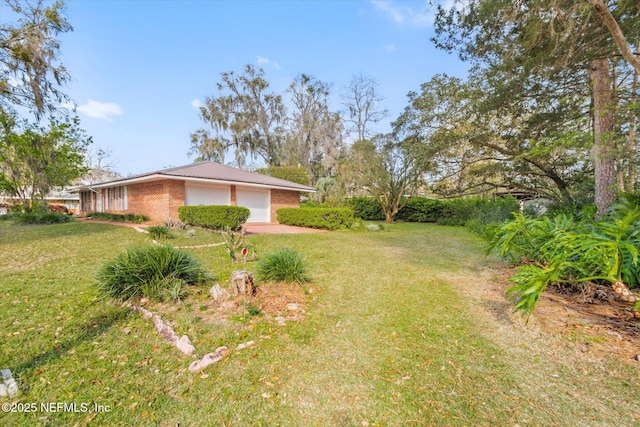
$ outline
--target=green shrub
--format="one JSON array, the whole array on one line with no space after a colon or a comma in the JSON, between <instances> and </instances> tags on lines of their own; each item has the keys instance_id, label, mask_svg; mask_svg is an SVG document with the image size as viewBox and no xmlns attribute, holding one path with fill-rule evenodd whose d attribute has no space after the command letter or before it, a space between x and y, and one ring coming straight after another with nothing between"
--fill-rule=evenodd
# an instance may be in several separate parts
<instances>
[{"instance_id":1,"label":"green shrub","mask_svg":"<svg viewBox=\"0 0 640 427\"><path fill-rule=\"evenodd\" d=\"M352 210L347 208L284 208L277 211L277 218L279 223L283 224L313 228L327 229L332 230L348 228L354 223L354 214Z\"/></svg>"},{"instance_id":2,"label":"green shrub","mask_svg":"<svg viewBox=\"0 0 640 427\"><path fill-rule=\"evenodd\" d=\"M198 260L189 253L169 246L159 245L151 245L131 248L117 255L115 259L104 263L99 269L97 276L97 285L99 292L103 295L121 301L126 301L138 297L147 297L157 301L174 300L182 296L186 290L187 285L193 285L202 283L213 278L202 266Z\"/></svg>"},{"instance_id":3,"label":"green shrub","mask_svg":"<svg viewBox=\"0 0 640 427\"><path fill-rule=\"evenodd\" d=\"M614 207L606 217L595 221L589 216L578 217L565 213L533 219L517 213L514 220L495 229L491 239L488 251L496 250L500 255L515 261L526 261L526 265L519 267L517 273L511 280L516 284L508 290L508 294L517 301L515 307L529 314L534 308L540 295L546 288L549 283L571 283L598 282L637 287L640 283L640 268L639 263L640 249L640 208L619 205Z\"/></svg>"},{"instance_id":4,"label":"green shrub","mask_svg":"<svg viewBox=\"0 0 640 427\"><path fill-rule=\"evenodd\" d=\"M119 222L126 222L139 224L150 219L147 216L139 214L117 214L105 212L94 212L87 215L87 217L97 220Z\"/></svg>"},{"instance_id":5,"label":"green shrub","mask_svg":"<svg viewBox=\"0 0 640 427\"><path fill-rule=\"evenodd\" d=\"M13 220L16 224L23 225L52 224L67 223L72 221L71 217L67 215L55 212L32 212L30 213L23 213L9 214L11 220Z\"/></svg>"},{"instance_id":6,"label":"green shrub","mask_svg":"<svg viewBox=\"0 0 640 427\"><path fill-rule=\"evenodd\" d=\"M348 206L353 210L355 217L368 221L381 221L385 220L385 217L381 207L378 201L371 197L354 197L348 200Z\"/></svg>"},{"instance_id":7,"label":"green shrub","mask_svg":"<svg viewBox=\"0 0 640 427\"><path fill-rule=\"evenodd\" d=\"M161 240L172 239L175 237L167 226L159 225L154 226L146 227L146 230L149 234L152 239L157 240Z\"/></svg>"},{"instance_id":8,"label":"green shrub","mask_svg":"<svg viewBox=\"0 0 640 427\"><path fill-rule=\"evenodd\" d=\"M367 224L366 227L365 227L367 231L372 231L377 232L375 231L380 231L384 230L384 226L382 224L376 223L369 223L371 224Z\"/></svg>"},{"instance_id":9,"label":"green shrub","mask_svg":"<svg viewBox=\"0 0 640 427\"><path fill-rule=\"evenodd\" d=\"M289 248L282 248L273 253L265 255L258 263L258 279L264 281L275 281L296 282L301 284L308 281L307 268L307 263L303 256L293 249Z\"/></svg>"},{"instance_id":10,"label":"green shrub","mask_svg":"<svg viewBox=\"0 0 640 427\"><path fill-rule=\"evenodd\" d=\"M249 209L245 207L235 206L226 206L221 205L217 206L183 206L179 207L179 217L181 221L193 226L197 226L205 228L221 230L227 228L234 230L239 230L249 217L250 213Z\"/></svg>"},{"instance_id":11,"label":"green shrub","mask_svg":"<svg viewBox=\"0 0 640 427\"><path fill-rule=\"evenodd\" d=\"M301 201L300 206L302 208L326 208L330 207L327 202L324 202L320 203L316 201L310 199L308 200Z\"/></svg>"},{"instance_id":12,"label":"green shrub","mask_svg":"<svg viewBox=\"0 0 640 427\"><path fill-rule=\"evenodd\" d=\"M231 262L236 262L240 256L243 262L251 260L255 257L255 252L252 248L252 245L245 243L245 232L243 228L238 232L226 227L220 233L223 239L226 252L227 252L230 258Z\"/></svg>"},{"instance_id":13,"label":"green shrub","mask_svg":"<svg viewBox=\"0 0 640 427\"><path fill-rule=\"evenodd\" d=\"M442 209L446 201L421 197L410 197L407 201L404 207L397 214L396 219L408 222L433 223L442 217Z\"/></svg>"}]
</instances>

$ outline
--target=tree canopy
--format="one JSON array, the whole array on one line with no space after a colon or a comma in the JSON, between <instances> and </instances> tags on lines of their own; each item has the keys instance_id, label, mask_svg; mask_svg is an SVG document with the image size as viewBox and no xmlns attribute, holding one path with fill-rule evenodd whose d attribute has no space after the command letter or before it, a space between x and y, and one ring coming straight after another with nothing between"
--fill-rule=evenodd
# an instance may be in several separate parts
<instances>
[{"instance_id":1,"label":"tree canopy","mask_svg":"<svg viewBox=\"0 0 640 427\"><path fill-rule=\"evenodd\" d=\"M629 122L635 127L635 121L617 114L635 95L637 85L632 88L631 95L625 99L621 86L629 87L629 79L623 78L638 72L628 62L620 59L620 39L611 32L616 27L604 23L605 11L613 17L627 47L640 39L640 10L635 2L561 1L536 0L525 2L508 2L500 0L474 0L465 3L465 8L439 8L436 20L435 45L450 52L456 51L462 59L473 64L473 74L486 82L489 95L478 106L489 117L516 119L521 126L514 128L524 130L516 137L520 142L529 141L525 149L514 154L533 164L529 156L533 141L545 151L548 145L568 141L560 136L587 134L592 138L579 137L573 151L585 149L584 142L593 141L588 160L593 165L595 182L595 202L601 216L613 202L618 185L617 174L627 159L636 154L621 149L616 131L630 130ZM585 117L589 120L585 130Z\"/></svg>"},{"instance_id":2,"label":"tree canopy","mask_svg":"<svg viewBox=\"0 0 640 427\"><path fill-rule=\"evenodd\" d=\"M15 0L3 0L4 5L17 17L15 21L1 20L0 25L0 108L6 109L16 106L23 106L29 109L38 120L60 109L60 103L68 98L59 88L69 80L70 76L66 68L58 62L60 51L59 35L73 29L64 16L64 1L56 1L52 3L41 0L30 2Z\"/></svg>"},{"instance_id":3,"label":"tree canopy","mask_svg":"<svg viewBox=\"0 0 640 427\"><path fill-rule=\"evenodd\" d=\"M14 195L26 208L30 208L36 200L42 200L54 187L63 187L84 174L88 170L83 166L85 152L90 140L79 127L77 119L69 121L59 121L53 120L46 126L31 124L25 120L21 121L6 113L0 113L0 189Z\"/></svg>"}]
</instances>

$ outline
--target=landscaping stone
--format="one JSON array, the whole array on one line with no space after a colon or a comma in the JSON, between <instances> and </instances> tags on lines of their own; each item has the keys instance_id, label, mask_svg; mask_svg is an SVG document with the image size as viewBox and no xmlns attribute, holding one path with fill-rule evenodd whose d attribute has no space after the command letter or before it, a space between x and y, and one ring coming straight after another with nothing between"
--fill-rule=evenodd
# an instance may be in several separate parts
<instances>
[{"instance_id":1,"label":"landscaping stone","mask_svg":"<svg viewBox=\"0 0 640 427\"><path fill-rule=\"evenodd\" d=\"M175 346L183 353L189 356L192 356L195 352L195 348L192 344L188 336L184 335L182 337L175 342Z\"/></svg>"},{"instance_id":2,"label":"landscaping stone","mask_svg":"<svg viewBox=\"0 0 640 427\"><path fill-rule=\"evenodd\" d=\"M231 284L230 288L234 295L234 296L241 295L254 295L255 291L254 284L254 278L252 273L248 271L244 270L240 270L232 272L230 280Z\"/></svg>"},{"instance_id":3,"label":"landscaping stone","mask_svg":"<svg viewBox=\"0 0 640 427\"><path fill-rule=\"evenodd\" d=\"M304 308L302 304L296 303L288 303L286 306L286 310L289 312L298 312L303 310Z\"/></svg>"},{"instance_id":4,"label":"landscaping stone","mask_svg":"<svg viewBox=\"0 0 640 427\"><path fill-rule=\"evenodd\" d=\"M209 353L205 355L202 359L194 361L189 367L189 371L196 372L206 367L223 359L228 352L228 349L225 345L216 349L213 353Z\"/></svg>"},{"instance_id":5,"label":"landscaping stone","mask_svg":"<svg viewBox=\"0 0 640 427\"><path fill-rule=\"evenodd\" d=\"M236 348L236 350L242 350L252 346L255 345L255 341L251 340L252 341L247 341L249 342L239 344Z\"/></svg>"},{"instance_id":6,"label":"landscaping stone","mask_svg":"<svg viewBox=\"0 0 640 427\"><path fill-rule=\"evenodd\" d=\"M145 309L141 307L131 305L131 310L137 312L141 313L143 319L149 319L153 317L153 315L150 311Z\"/></svg>"},{"instance_id":7,"label":"landscaping stone","mask_svg":"<svg viewBox=\"0 0 640 427\"><path fill-rule=\"evenodd\" d=\"M192 344L188 336L184 335L179 338L171 326L165 323L159 315L155 315L151 312L141 307L131 305L130 310L141 313L143 318L147 319L152 318L154 326L158 333L166 340L178 348L183 353L189 356L193 356L195 353L195 348Z\"/></svg>"},{"instance_id":8,"label":"landscaping stone","mask_svg":"<svg viewBox=\"0 0 640 427\"><path fill-rule=\"evenodd\" d=\"M8 394L9 398L14 398L18 395L19 391L17 384L12 376L10 369L3 369L1 372L2 379L5 384L0 384L4 387L0 392L0 396L7 396Z\"/></svg>"},{"instance_id":9,"label":"landscaping stone","mask_svg":"<svg viewBox=\"0 0 640 427\"><path fill-rule=\"evenodd\" d=\"M228 297L228 293L225 289L221 288L219 284L215 284L210 290L209 292L212 298L217 301Z\"/></svg>"},{"instance_id":10,"label":"landscaping stone","mask_svg":"<svg viewBox=\"0 0 640 427\"><path fill-rule=\"evenodd\" d=\"M159 315L153 315L153 321L154 325L159 334L168 341L174 345L178 339L178 337L174 330L168 325L164 323Z\"/></svg>"}]
</instances>

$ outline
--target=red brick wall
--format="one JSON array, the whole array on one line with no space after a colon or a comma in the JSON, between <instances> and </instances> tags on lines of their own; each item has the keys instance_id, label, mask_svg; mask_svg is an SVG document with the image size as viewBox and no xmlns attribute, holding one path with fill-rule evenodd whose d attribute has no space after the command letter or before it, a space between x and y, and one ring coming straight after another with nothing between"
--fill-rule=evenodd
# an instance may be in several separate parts
<instances>
[{"instance_id":1,"label":"red brick wall","mask_svg":"<svg viewBox=\"0 0 640 427\"><path fill-rule=\"evenodd\" d=\"M133 184L127 186L127 211L110 211L114 213L124 213L143 214L150 218L150 222L159 223L169 218L178 219L178 208L185 204L185 182L177 180L162 180L148 183ZM270 217L272 223L277 223L276 210L287 207L300 207L300 193L295 191L271 189L271 208ZM231 186L231 204L235 206L235 186Z\"/></svg>"},{"instance_id":2,"label":"red brick wall","mask_svg":"<svg viewBox=\"0 0 640 427\"><path fill-rule=\"evenodd\" d=\"M277 223L277 215L276 213L278 209L289 207L300 207L300 192L295 191L272 189L271 192L271 223Z\"/></svg>"},{"instance_id":3,"label":"red brick wall","mask_svg":"<svg viewBox=\"0 0 640 427\"><path fill-rule=\"evenodd\" d=\"M178 219L179 215L178 208L185 204L185 181L167 180L165 184L169 195L169 210L167 218Z\"/></svg>"},{"instance_id":4,"label":"red brick wall","mask_svg":"<svg viewBox=\"0 0 640 427\"><path fill-rule=\"evenodd\" d=\"M236 186L234 185L230 185L230 205L232 206L236 206Z\"/></svg>"},{"instance_id":5,"label":"red brick wall","mask_svg":"<svg viewBox=\"0 0 640 427\"><path fill-rule=\"evenodd\" d=\"M159 223L168 218L178 219L178 207L184 205L185 197L185 186L184 181L172 180L164 180L147 183L128 185L127 190L128 206L127 213L142 214L150 218L151 222Z\"/></svg>"}]
</instances>

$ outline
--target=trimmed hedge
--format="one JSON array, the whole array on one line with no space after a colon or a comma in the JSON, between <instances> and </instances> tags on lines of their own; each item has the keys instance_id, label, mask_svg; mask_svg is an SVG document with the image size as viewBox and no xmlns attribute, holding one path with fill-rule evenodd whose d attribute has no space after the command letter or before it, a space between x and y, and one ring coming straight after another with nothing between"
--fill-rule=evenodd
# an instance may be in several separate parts
<instances>
[{"instance_id":1,"label":"trimmed hedge","mask_svg":"<svg viewBox=\"0 0 640 427\"><path fill-rule=\"evenodd\" d=\"M72 218L67 215L55 212L33 212L29 213L18 213L3 215L14 221L15 224L22 225L41 225L57 224L71 222Z\"/></svg>"},{"instance_id":2,"label":"trimmed hedge","mask_svg":"<svg viewBox=\"0 0 640 427\"><path fill-rule=\"evenodd\" d=\"M449 202L440 200L420 197L414 197L407 200L407 204L397 214L396 219L409 222L414 222L427 223L436 222L443 217L445 205Z\"/></svg>"},{"instance_id":3,"label":"trimmed hedge","mask_svg":"<svg viewBox=\"0 0 640 427\"><path fill-rule=\"evenodd\" d=\"M471 222L482 225L501 222L513 218L512 212L519 212L519 204L515 198L509 197L491 199L485 198L464 198L443 200L418 197L408 198L406 205L398 213L395 219L401 221L427 223L437 223L441 225L465 225ZM372 197L356 197L347 201L354 211L356 217L368 221L380 221L385 219L380 204Z\"/></svg>"},{"instance_id":4,"label":"trimmed hedge","mask_svg":"<svg viewBox=\"0 0 640 427\"><path fill-rule=\"evenodd\" d=\"M384 221L385 217L381 207L377 200L371 197L354 197L346 201L354 213L355 217L369 221Z\"/></svg>"},{"instance_id":5,"label":"trimmed hedge","mask_svg":"<svg viewBox=\"0 0 640 427\"><path fill-rule=\"evenodd\" d=\"M183 206L179 207L179 219L183 222L190 225L219 230L227 228L234 230L239 230L247 220L250 214L250 210L247 207L219 205L213 206Z\"/></svg>"},{"instance_id":6,"label":"trimmed hedge","mask_svg":"<svg viewBox=\"0 0 640 427\"><path fill-rule=\"evenodd\" d=\"M277 216L278 222L282 224L314 228L328 229L331 230L342 229L350 227L354 221L354 214L353 210L346 208L284 208L277 211Z\"/></svg>"},{"instance_id":7,"label":"trimmed hedge","mask_svg":"<svg viewBox=\"0 0 640 427\"><path fill-rule=\"evenodd\" d=\"M91 219L118 222L127 222L139 224L150 219L146 216L141 214L118 214L106 212L93 212L86 215L87 217L91 217Z\"/></svg>"}]
</instances>

